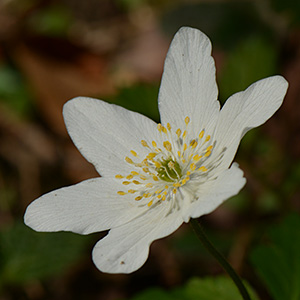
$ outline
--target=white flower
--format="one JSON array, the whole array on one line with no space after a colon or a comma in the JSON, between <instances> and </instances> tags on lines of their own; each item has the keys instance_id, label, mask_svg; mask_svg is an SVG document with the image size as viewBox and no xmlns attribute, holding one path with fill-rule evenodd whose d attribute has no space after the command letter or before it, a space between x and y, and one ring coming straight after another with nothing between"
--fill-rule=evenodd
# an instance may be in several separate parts
<instances>
[{"instance_id":1,"label":"white flower","mask_svg":"<svg viewBox=\"0 0 300 300\"><path fill-rule=\"evenodd\" d=\"M283 77L275 76L258 81L242 92L237 93L230 97L221 109L217 99L218 93L215 77L215 67L211 52L211 42L200 30L182 27L174 37L166 59L158 101L161 119L160 125L142 115L102 101L88 98L76 98L65 104L63 113L68 131L73 141L81 152L96 168L102 177L84 181L78 184L51 192L34 201L27 209L25 216L25 224L38 231L71 231L82 234L86 234L110 229L108 235L98 242L93 251L93 261L101 271L112 273L130 273L141 267L147 259L150 245L153 241L171 234L183 223L213 211L225 200L238 193L245 183L245 179L237 164L232 162L241 139L247 131L264 123L280 107L288 85Z\"/></svg>"}]
</instances>

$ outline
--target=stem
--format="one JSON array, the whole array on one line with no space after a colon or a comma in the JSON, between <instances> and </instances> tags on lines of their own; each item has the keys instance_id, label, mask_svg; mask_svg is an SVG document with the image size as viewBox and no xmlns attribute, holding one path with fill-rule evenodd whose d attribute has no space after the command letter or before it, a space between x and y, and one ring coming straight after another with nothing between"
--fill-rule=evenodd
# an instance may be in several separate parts
<instances>
[{"instance_id":1,"label":"stem","mask_svg":"<svg viewBox=\"0 0 300 300\"><path fill-rule=\"evenodd\" d=\"M240 278L229 263L224 257L212 244L208 239L204 232L202 227L196 219L190 219L190 223L196 234L204 246L215 258L223 268L229 275L234 282L238 289L244 300L251 300L251 299L245 287Z\"/></svg>"}]
</instances>

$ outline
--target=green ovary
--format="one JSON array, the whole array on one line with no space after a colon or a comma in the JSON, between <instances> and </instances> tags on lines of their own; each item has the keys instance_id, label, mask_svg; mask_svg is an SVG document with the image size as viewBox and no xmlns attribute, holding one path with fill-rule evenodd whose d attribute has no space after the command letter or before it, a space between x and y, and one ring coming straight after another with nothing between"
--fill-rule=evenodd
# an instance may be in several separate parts
<instances>
[{"instance_id":1,"label":"green ovary","mask_svg":"<svg viewBox=\"0 0 300 300\"><path fill-rule=\"evenodd\" d=\"M161 167L157 168L156 167L157 175L161 180L168 182L173 182L180 179L182 175L181 167L180 166L176 160L175 162L172 158L168 158L168 159L161 161Z\"/></svg>"}]
</instances>

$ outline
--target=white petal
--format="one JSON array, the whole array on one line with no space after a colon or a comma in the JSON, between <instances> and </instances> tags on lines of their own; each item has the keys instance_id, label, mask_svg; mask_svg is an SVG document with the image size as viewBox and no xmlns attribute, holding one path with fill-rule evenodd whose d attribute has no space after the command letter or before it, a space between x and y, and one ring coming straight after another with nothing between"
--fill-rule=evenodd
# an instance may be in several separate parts
<instances>
[{"instance_id":1,"label":"white petal","mask_svg":"<svg viewBox=\"0 0 300 300\"><path fill-rule=\"evenodd\" d=\"M120 227L112 229L107 236L97 243L93 251L93 260L95 264L101 272L114 273L129 273L133 272L142 266L148 257L150 244L155 240L166 236L172 233L181 225L183 221L178 211L172 213L166 216L167 203L163 203L160 205L151 209L144 215Z\"/></svg>"},{"instance_id":2,"label":"white petal","mask_svg":"<svg viewBox=\"0 0 300 300\"><path fill-rule=\"evenodd\" d=\"M282 104L288 85L287 81L282 76L274 76L256 82L249 87L244 91L235 94L227 100L220 113L214 137L217 143L216 147L213 153L217 154L225 149L221 167L226 168L231 164L241 139L247 131L262 124L272 116Z\"/></svg>"},{"instance_id":3,"label":"white petal","mask_svg":"<svg viewBox=\"0 0 300 300\"><path fill-rule=\"evenodd\" d=\"M90 98L79 97L69 101L65 104L63 112L67 129L74 143L86 159L94 164L97 170L102 176L109 175L113 176L117 174L131 171L132 167L124 160L126 156L130 156L130 150L133 150L142 156L146 154L146 150L140 143L142 139L151 142L158 134L156 127L156 123L142 115L125 109L121 107L98 100Z\"/></svg>"},{"instance_id":4,"label":"white petal","mask_svg":"<svg viewBox=\"0 0 300 300\"><path fill-rule=\"evenodd\" d=\"M172 42L166 58L159 95L159 107L162 124L170 123L175 129L180 128L184 130L185 126L184 120L187 115L191 120L192 133L195 137L201 130L205 128L209 130L215 123L219 110L219 102L217 101L218 89L216 84L214 59L211 56L211 43L207 36L197 29L182 27L176 34Z\"/></svg>"},{"instance_id":5,"label":"white petal","mask_svg":"<svg viewBox=\"0 0 300 300\"><path fill-rule=\"evenodd\" d=\"M198 200L194 202L190 205L186 211L183 211L183 218L188 221L189 217L196 218L206 214L210 213L214 210L226 200L231 197L239 193L239 192L245 184L246 180L243 176L243 171L239 168L237 163L233 163L230 169L228 169L220 174L216 180L212 184L207 187L199 187Z\"/></svg>"},{"instance_id":6,"label":"white petal","mask_svg":"<svg viewBox=\"0 0 300 300\"><path fill-rule=\"evenodd\" d=\"M112 228L112 227L121 225L129 221L143 211L138 207L135 200L128 195L121 196L116 193L123 188L120 183L108 178L95 178L87 180L75 185L56 190L42 196L30 204L27 209L24 217L26 225L37 231L70 231L82 234L87 234Z\"/></svg>"}]
</instances>

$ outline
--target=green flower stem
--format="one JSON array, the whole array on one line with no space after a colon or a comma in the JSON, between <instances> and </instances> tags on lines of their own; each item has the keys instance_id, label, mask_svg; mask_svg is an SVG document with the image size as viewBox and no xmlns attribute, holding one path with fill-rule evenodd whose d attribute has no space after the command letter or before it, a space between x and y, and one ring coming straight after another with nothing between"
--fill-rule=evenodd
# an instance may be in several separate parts
<instances>
[{"instance_id":1,"label":"green flower stem","mask_svg":"<svg viewBox=\"0 0 300 300\"><path fill-rule=\"evenodd\" d=\"M191 218L190 223L194 230L196 234L204 246L216 259L223 268L229 275L236 285L238 289L244 300L251 300L251 299L245 287L240 278L229 263L224 257L212 244L208 239L204 232L202 227L196 219L192 219Z\"/></svg>"}]
</instances>

